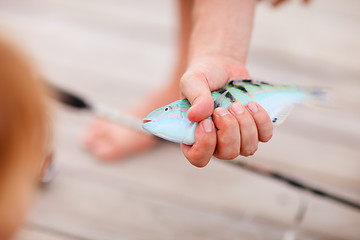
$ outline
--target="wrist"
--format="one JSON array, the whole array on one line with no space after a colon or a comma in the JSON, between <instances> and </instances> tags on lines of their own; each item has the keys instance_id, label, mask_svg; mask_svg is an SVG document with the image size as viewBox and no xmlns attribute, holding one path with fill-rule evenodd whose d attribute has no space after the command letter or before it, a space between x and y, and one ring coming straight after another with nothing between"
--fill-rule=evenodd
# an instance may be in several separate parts
<instances>
[{"instance_id":1,"label":"wrist","mask_svg":"<svg viewBox=\"0 0 360 240\"><path fill-rule=\"evenodd\" d=\"M205 48L197 48L192 51L189 52L188 62L191 64L192 62L196 62L201 59L208 58L213 58L220 59L224 62L235 63L235 64L245 66L247 57L247 50L243 49L239 49L233 48L229 46L208 46Z\"/></svg>"},{"instance_id":2,"label":"wrist","mask_svg":"<svg viewBox=\"0 0 360 240\"><path fill-rule=\"evenodd\" d=\"M223 55L229 57L245 64L249 47L253 22L254 13L254 9L256 1L252 0L229 0L225 1L213 0L197 0L195 3L193 15L193 25L189 48L189 58L196 58L203 55Z\"/></svg>"}]
</instances>

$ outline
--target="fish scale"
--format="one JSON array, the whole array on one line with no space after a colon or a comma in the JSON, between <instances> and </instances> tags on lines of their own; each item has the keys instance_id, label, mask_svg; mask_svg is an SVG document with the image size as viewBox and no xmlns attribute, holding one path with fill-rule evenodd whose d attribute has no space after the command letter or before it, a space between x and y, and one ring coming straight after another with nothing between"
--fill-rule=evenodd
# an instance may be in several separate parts
<instances>
[{"instance_id":1,"label":"fish scale","mask_svg":"<svg viewBox=\"0 0 360 240\"><path fill-rule=\"evenodd\" d=\"M212 92L212 96L215 103L215 108L220 106L228 109L231 104L236 101L241 103L244 105L251 101L254 101L261 105L268 113L273 122L276 122L277 117L270 113L274 113L273 109L277 109L280 107L278 105L283 103L276 101L275 97L281 100L285 98L292 98L293 103L297 103L301 102L306 95L306 91L294 86L278 85L273 85L268 83L250 80L235 81L233 80L226 85L222 88L218 90Z\"/></svg>"}]
</instances>

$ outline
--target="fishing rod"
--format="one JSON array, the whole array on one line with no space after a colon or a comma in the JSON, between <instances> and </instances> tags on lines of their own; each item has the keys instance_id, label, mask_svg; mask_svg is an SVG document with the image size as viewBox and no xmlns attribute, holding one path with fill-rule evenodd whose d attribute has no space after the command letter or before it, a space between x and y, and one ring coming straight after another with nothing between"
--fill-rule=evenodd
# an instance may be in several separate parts
<instances>
[{"instance_id":1,"label":"fishing rod","mask_svg":"<svg viewBox=\"0 0 360 240\"><path fill-rule=\"evenodd\" d=\"M332 194L318 188L311 186L291 177L287 176L272 169L263 166L259 164L241 162L236 160L232 160L234 161L230 161L231 164L254 173L280 181L290 186L301 190L306 191L318 196L330 199L337 202L354 208L360 211L360 204L344 198L340 196Z\"/></svg>"},{"instance_id":2,"label":"fishing rod","mask_svg":"<svg viewBox=\"0 0 360 240\"><path fill-rule=\"evenodd\" d=\"M78 96L53 85L49 85L58 101L68 106L81 110L86 110L98 116L111 120L120 124L131 128L142 133L149 134L143 129L141 120L125 113L107 106L98 104L92 104L85 100L85 99ZM258 164L241 162L234 160L233 161L229 161L229 163L236 166L254 173L280 181L300 190L311 192L313 194L325 198L330 199L341 204L360 210L360 204L339 196L309 185L271 169Z\"/></svg>"},{"instance_id":3,"label":"fishing rod","mask_svg":"<svg viewBox=\"0 0 360 240\"><path fill-rule=\"evenodd\" d=\"M141 119L134 117L130 115L117 110L112 109L112 108L105 105L99 104L93 104L74 94L60 88L49 83L48 86L57 100L62 103L66 105L74 108L80 110L85 110L90 112L100 117L103 117L123 125L131 128L137 131L146 134L150 134L142 128L142 123Z\"/></svg>"}]
</instances>

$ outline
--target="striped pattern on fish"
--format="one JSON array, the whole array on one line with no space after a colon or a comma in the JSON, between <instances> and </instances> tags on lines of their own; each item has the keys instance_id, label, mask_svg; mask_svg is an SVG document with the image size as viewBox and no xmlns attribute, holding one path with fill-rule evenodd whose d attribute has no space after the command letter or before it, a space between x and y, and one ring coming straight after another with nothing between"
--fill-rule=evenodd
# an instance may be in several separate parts
<instances>
[{"instance_id":1,"label":"striped pattern on fish","mask_svg":"<svg viewBox=\"0 0 360 240\"><path fill-rule=\"evenodd\" d=\"M324 91L315 88L309 89L294 86L280 85L275 85L264 82L251 80L231 80L223 87L211 93L214 101L214 107L222 107L227 108L235 101L240 102L245 105L251 101L255 101L263 107L269 115L274 124L281 124L286 118L295 104L300 103L322 105ZM148 115L143 121L143 128L149 132L159 137L170 141L192 145L195 141L195 130L198 123L192 122L187 118L187 112L191 105L185 98L174 102L168 105L155 110Z\"/></svg>"}]
</instances>

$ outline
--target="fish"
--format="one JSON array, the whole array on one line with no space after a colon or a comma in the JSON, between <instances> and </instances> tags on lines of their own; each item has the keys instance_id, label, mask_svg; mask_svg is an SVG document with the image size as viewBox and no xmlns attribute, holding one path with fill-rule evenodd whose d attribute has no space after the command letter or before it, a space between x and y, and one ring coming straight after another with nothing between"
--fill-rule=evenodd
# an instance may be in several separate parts
<instances>
[{"instance_id":1,"label":"fish","mask_svg":"<svg viewBox=\"0 0 360 240\"><path fill-rule=\"evenodd\" d=\"M283 123L293 108L295 104L304 104L314 106L327 107L326 91L321 88L311 87L302 87L287 85L276 85L265 82L248 79L242 80L231 80L223 87L211 93L214 103L214 109L218 107L223 107L227 109L233 102L239 102L245 105L251 101L256 102L266 110L274 126ZM146 131L156 136L169 141L179 143L183 143L187 145L193 145L195 142L195 131L198 123L190 121L187 116L187 112L191 105L187 99L182 99L159 108L153 111L144 118L142 126Z\"/></svg>"}]
</instances>

